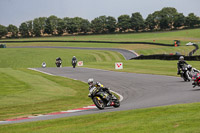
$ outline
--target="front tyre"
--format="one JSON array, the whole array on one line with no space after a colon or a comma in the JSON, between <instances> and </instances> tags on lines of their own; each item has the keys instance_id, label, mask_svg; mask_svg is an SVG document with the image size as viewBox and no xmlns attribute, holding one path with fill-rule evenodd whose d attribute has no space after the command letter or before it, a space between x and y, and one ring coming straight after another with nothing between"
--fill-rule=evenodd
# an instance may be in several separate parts
<instances>
[{"instance_id":1,"label":"front tyre","mask_svg":"<svg viewBox=\"0 0 200 133\"><path fill-rule=\"evenodd\" d=\"M100 108L98 109L103 110L105 107L104 103L100 97L96 96L93 98L93 101L97 108Z\"/></svg>"}]
</instances>

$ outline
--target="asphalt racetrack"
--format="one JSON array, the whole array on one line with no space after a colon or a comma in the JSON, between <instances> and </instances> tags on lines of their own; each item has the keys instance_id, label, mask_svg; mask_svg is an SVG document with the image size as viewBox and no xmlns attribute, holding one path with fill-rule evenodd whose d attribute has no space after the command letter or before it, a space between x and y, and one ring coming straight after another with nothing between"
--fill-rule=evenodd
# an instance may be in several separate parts
<instances>
[{"instance_id":1,"label":"asphalt racetrack","mask_svg":"<svg viewBox=\"0 0 200 133\"><path fill-rule=\"evenodd\" d=\"M123 99L119 108L115 108L111 107L100 110L96 108L94 109L86 110L79 112L62 114L47 116L49 115L33 118L35 119L29 119L17 121L4 122L3 124L7 124L23 122L35 121L53 119L81 115L100 113L106 112L126 110L145 108L160 106L178 104L187 103L200 102L200 88L192 88L191 82L184 82L180 77L164 76L159 75L139 74L122 72L118 72L102 70L88 68L84 68L78 67L74 69L71 67L65 67L61 68L34 68L36 70L51 74L70 78L79 80L87 83L88 78L94 78L95 81L101 82L104 86L109 87L114 91L122 95ZM87 89L89 88L84 88Z\"/></svg>"}]
</instances>

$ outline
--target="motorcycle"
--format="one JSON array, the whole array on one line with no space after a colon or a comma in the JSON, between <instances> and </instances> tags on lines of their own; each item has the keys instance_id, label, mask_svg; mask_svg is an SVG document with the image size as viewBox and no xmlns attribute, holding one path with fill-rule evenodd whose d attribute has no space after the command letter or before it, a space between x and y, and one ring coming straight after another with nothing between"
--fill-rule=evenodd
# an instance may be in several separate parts
<instances>
[{"instance_id":1,"label":"motorcycle","mask_svg":"<svg viewBox=\"0 0 200 133\"><path fill-rule=\"evenodd\" d=\"M62 61L60 60L56 60L55 64L56 64L57 67L62 67Z\"/></svg>"},{"instance_id":2,"label":"motorcycle","mask_svg":"<svg viewBox=\"0 0 200 133\"><path fill-rule=\"evenodd\" d=\"M76 60L72 60L72 64L73 68L75 68L77 63L77 61Z\"/></svg>"},{"instance_id":3,"label":"motorcycle","mask_svg":"<svg viewBox=\"0 0 200 133\"><path fill-rule=\"evenodd\" d=\"M199 86L200 88L200 73L195 73L197 74L193 75L192 79L193 81L192 86L193 84L193 88L197 86Z\"/></svg>"},{"instance_id":4,"label":"motorcycle","mask_svg":"<svg viewBox=\"0 0 200 133\"><path fill-rule=\"evenodd\" d=\"M93 86L90 90L90 95L89 97L91 98L98 109L102 110L106 107L108 107L112 106L116 108L120 106L120 103L117 97L113 95L112 96L108 94L108 93L104 91L100 88L98 88L94 86L94 88ZM107 105L110 100L111 104L109 105Z\"/></svg>"},{"instance_id":5,"label":"motorcycle","mask_svg":"<svg viewBox=\"0 0 200 133\"><path fill-rule=\"evenodd\" d=\"M180 74L181 76L184 80L185 81L190 81L191 79L192 78L190 73L188 69L188 65L184 65L182 69L181 70Z\"/></svg>"}]
</instances>

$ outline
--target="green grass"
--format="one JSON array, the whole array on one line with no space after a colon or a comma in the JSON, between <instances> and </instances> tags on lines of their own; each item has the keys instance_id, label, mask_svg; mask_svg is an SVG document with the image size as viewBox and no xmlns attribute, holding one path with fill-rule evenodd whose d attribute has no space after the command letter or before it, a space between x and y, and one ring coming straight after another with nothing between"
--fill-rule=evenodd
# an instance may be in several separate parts
<instances>
[{"instance_id":1,"label":"green grass","mask_svg":"<svg viewBox=\"0 0 200 133\"><path fill-rule=\"evenodd\" d=\"M189 41L197 42L200 41L200 29L190 29L188 30L183 30L164 32L156 32L138 33L120 34L114 34L96 35L92 35L74 36L70 36L52 37L45 37L33 38L15 39L2 39L5 40L13 40L17 41L30 40L60 40L64 41L68 40L73 41L96 41L111 41L115 42L120 41L128 42L133 41L152 42L167 43L172 44L173 42L173 40L181 40L181 41L183 44L188 42Z\"/></svg>"},{"instance_id":2,"label":"green grass","mask_svg":"<svg viewBox=\"0 0 200 133\"><path fill-rule=\"evenodd\" d=\"M92 62L85 66L86 67L101 69L115 71L123 72L138 73L149 74L164 75L173 76L177 76L177 61L172 61L154 60L130 60L128 61L122 61L123 63L123 70L115 70L115 61L109 62ZM187 61L187 63L192 65L194 67L200 70L200 66L198 61Z\"/></svg>"},{"instance_id":3,"label":"green grass","mask_svg":"<svg viewBox=\"0 0 200 133\"><path fill-rule=\"evenodd\" d=\"M51 76L25 69L30 68L41 67L41 64L44 60L47 64L47 67L55 67L55 59L59 56L63 59L63 66L71 66L71 59L73 55L76 55L77 59L84 61L84 64L88 64L90 62L107 62L116 60L123 61L124 59L122 55L116 52L108 51L101 51L79 50L57 49L21 48L23 49L13 48L7 49L0 49L0 101L0 120L11 118L40 114L52 112L77 108L92 104L90 99L87 98L88 90L87 84L69 79L61 77Z\"/></svg>"},{"instance_id":4,"label":"green grass","mask_svg":"<svg viewBox=\"0 0 200 133\"><path fill-rule=\"evenodd\" d=\"M88 67L122 72L141 73L155 74L176 76L177 68L177 61L147 60L135 60L125 61L120 53L104 51L100 51L56 49L25 48L21 49L10 48L6 49L0 49L0 120L6 119L47 113L77 108L92 104L92 102L87 96L88 92L87 88L88 88L87 84L66 78L46 75L35 71L27 70L28 67L41 67L41 64L44 60L47 64L47 67L55 67L55 59L60 56L63 60L63 66L71 66L71 58L75 55L78 59L84 61L84 67ZM135 132L144 133L151 132L166 133L170 132L182 133L186 132L191 133L200 131L199 127L200 123L199 103L178 105L153 108L114 112L81 116L44 121L7 125L0 125L0 132L4 133L21 132L39 132L43 133L50 132ZM74 40L121 41L152 41L166 43L172 43L176 39L181 40L182 44L191 41L196 42L200 41L200 29L195 29L193 30L188 30L169 32L150 33L128 34L99 35L89 36L78 36L39 38L30 38L41 40L41 39L66 40ZM38 46L57 46L88 47L112 47L123 48L136 51L141 54L148 54L161 53L165 52L169 53L177 51L186 51L185 54L193 48L184 46L176 48L139 44L132 45L118 44L100 44L78 43L30 43L14 44L10 43L6 46L17 46L21 45ZM114 62L124 62L124 70L114 70ZM200 70L199 62L195 61L188 61L188 63L194 65L192 66Z\"/></svg>"},{"instance_id":5,"label":"green grass","mask_svg":"<svg viewBox=\"0 0 200 133\"><path fill-rule=\"evenodd\" d=\"M102 43L92 43L62 42L54 42L56 43L48 42L37 42L15 43L6 43L7 47L16 46L57 46L78 47L104 47L121 48L130 50L134 50L139 54L147 55L152 54L168 54L173 53L174 55L177 51L178 52L184 55L189 55L187 54L195 48L192 46L185 46L185 44L189 42L193 42L198 44L200 41L200 29L191 29L189 30L172 31L166 32L155 32L141 33L119 34L115 34L97 35L73 36L51 37L30 38L18 39L7 39L5 40L22 41L47 40L51 40L56 41L54 40L67 41L108 41L115 42L119 41L126 42L152 42L169 44L173 44L174 39L175 40L180 40L181 42L181 47L175 47L159 46L144 44L122 44ZM200 51L199 50L194 54L199 56L200 52Z\"/></svg>"},{"instance_id":6,"label":"green grass","mask_svg":"<svg viewBox=\"0 0 200 133\"><path fill-rule=\"evenodd\" d=\"M85 83L70 79L56 76L51 76L47 75L37 72L25 69L0 68L0 85L1 83L0 90L0 120L4 120L4 119L20 117L33 115L47 113L57 111L67 110L76 108L92 104L91 100L86 97L88 93L87 87L89 86Z\"/></svg>"},{"instance_id":7,"label":"green grass","mask_svg":"<svg viewBox=\"0 0 200 133\"><path fill-rule=\"evenodd\" d=\"M0 49L0 68L27 68L31 67L33 68L37 67L41 67L42 62L46 61L47 67L55 67L55 59L60 56L63 61L62 67L63 66L71 66L71 60L73 56L76 56L79 61L83 61L87 64L89 62L103 61L118 60L124 60L124 57L120 54L116 52L109 51L104 51L84 50L76 50L64 49L40 48L9 48L5 49Z\"/></svg>"},{"instance_id":8,"label":"green grass","mask_svg":"<svg viewBox=\"0 0 200 133\"><path fill-rule=\"evenodd\" d=\"M58 133L56 132L63 133L81 133L85 132L102 133L158 133L199 133L200 129L200 111L199 113L200 107L200 103L195 103L191 104L186 104L167 106L151 108L115 112L103 113L71 117L59 119L43 121L24 123L8 125L4 125L0 126L0 132L5 133L3 132L10 133L19 133L17 132L24 133L28 132L31 133Z\"/></svg>"}]
</instances>

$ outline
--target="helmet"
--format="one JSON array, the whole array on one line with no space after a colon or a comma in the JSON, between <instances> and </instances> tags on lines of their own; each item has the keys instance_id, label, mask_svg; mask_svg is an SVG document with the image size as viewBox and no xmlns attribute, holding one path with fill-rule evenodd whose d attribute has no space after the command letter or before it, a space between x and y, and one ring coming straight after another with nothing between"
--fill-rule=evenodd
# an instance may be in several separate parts
<instances>
[{"instance_id":1,"label":"helmet","mask_svg":"<svg viewBox=\"0 0 200 133\"><path fill-rule=\"evenodd\" d=\"M93 78L89 78L91 79L88 79L88 85L92 85L94 81Z\"/></svg>"},{"instance_id":2,"label":"helmet","mask_svg":"<svg viewBox=\"0 0 200 133\"><path fill-rule=\"evenodd\" d=\"M72 57L75 58L75 56Z\"/></svg>"},{"instance_id":3,"label":"helmet","mask_svg":"<svg viewBox=\"0 0 200 133\"><path fill-rule=\"evenodd\" d=\"M191 70L192 68L192 66L190 65L188 65L188 69Z\"/></svg>"},{"instance_id":4,"label":"helmet","mask_svg":"<svg viewBox=\"0 0 200 133\"><path fill-rule=\"evenodd\" d=\"M181 56L180 55L179 60L183 60L182 61L185 59L183 58L185 57Z\"/></svg>"}]
</instances>

